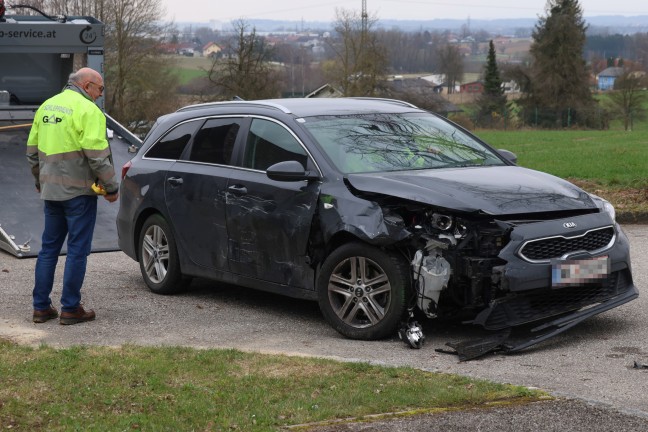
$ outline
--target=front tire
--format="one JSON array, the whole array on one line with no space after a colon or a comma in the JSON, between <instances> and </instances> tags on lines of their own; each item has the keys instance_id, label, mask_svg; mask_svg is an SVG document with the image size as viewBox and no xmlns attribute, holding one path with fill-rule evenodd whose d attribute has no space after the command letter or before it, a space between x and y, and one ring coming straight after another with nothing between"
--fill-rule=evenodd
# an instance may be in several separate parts
<instances>
[{"instance_id":1,"label":"front tire","mask_svg":"<svg viewBox=\"0 0 648 432\"><path fill-rule=\"evenodd\" d=\"M155 214L147 219L142 228L139 238L139 261L141 273L146 284L152 292L159 294L172 294L182 291L183 287L176 243L169 225L161 215Z\"/></svg>"},{"instance_id":2,"label":"front tire","mask_svg":"<svg viewBox=\"0 0 648 432\"><path fill-rule=\"evenodd\" d=\"M323 263L317 282L318 300L320 308L325 318L334 329L346 337L354 339L371 340L384 338L391 334L396 335L398 326L406 312L406 296L410 289L409 265L403 258L395 254L361 243L348 243L333 251Z\"/></svg>"}]
</instances>

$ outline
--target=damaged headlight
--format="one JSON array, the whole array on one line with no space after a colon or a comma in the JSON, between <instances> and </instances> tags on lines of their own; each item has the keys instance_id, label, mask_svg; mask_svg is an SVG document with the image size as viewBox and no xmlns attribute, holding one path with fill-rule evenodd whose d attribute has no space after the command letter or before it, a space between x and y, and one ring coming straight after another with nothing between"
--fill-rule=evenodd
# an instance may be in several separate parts
<instances>
[{"instance_id":1,"label":"damaged headlight","mask_svg":"<svg viewBox=\"0 0 648 432\"><path fill-rule=\"evenodd\" d=\"M456 244L456 240L464 237L467 232L467 228L460 218L441 213L433 212L427 214L429 222L429 226L434 229L443 232L439 234L439 238L447 238L452 244Z\"/></svg>"},{"instance_id":2,"label":"damaged headlight","mask_svg":"<svg viewBox=\"0 0 648 432\"><path fill-rule=\"evenodd\" d=\"M614 207L611 203L604 199L596 195L590 194L593 199L598 207L602 210L608 213L612 220L616 222L616 212Z\"/></svg>"},{"instance_id":3,"label":"damaged headlight","mask_svg":"<svg viewBox=\"0 0 648 432\"><path fill-rule=\"evenodd\" d=\"M453 225L453 218L450 216L438 213L432 213L430 220L431 226L442 231L447 231L451 229Z\"/></svg>"}]
</instances>

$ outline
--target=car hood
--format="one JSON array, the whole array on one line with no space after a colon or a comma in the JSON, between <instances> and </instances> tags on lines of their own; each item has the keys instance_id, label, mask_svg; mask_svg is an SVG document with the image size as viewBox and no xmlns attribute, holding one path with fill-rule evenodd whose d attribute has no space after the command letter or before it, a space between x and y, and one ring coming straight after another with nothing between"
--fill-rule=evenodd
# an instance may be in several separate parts
<instances>
[{"instance_id":1,"label":"car hood","mask_svg":"<svg viewBox=\"0 0 648 432\"><path fill-rule=\"evenodd\" d=\"M492 166L427 170L353 174L349 174L347 178L351 186L360 191L383 194L432 205L465 212L481 212L493 215L517 214L574 210L589 210L597 207L590 195L569 182L548 174L516 166Z\"/></svg>"}]
</instances>

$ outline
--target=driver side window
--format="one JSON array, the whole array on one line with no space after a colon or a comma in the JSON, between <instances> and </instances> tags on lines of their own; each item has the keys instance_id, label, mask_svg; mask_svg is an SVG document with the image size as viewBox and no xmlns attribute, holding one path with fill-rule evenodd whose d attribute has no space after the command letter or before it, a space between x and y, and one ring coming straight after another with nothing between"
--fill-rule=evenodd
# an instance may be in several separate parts
<instances>
[{"instance_id":1,"label":"driver side window","mask_svg":"<svg viewBox=\"0 0 648 432\"><path fill-rule=\"evenodd\" d=\"M243 161L243 167L264 171L273 164L284 161L295 160L301 163L306 170L307 155L306 151L289 131L285 128L277 123L262 119L253 119L248 136Z\"/></svg>"}]
</instances>

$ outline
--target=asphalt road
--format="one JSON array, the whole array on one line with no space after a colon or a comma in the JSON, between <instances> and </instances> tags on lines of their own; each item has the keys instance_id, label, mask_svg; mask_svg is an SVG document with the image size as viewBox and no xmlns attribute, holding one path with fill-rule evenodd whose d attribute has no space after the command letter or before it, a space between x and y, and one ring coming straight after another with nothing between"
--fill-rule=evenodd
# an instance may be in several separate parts
<instances>
[{"instance_id":1,"label":"asphalt road","mask_svg":"<svg viewBox=\"0 0 648 432\"><path fill-rule=\"evenodd\" d=\"M179 345L197 347L223 347L262 352L323 357L396 366L405 365L432 371L454 373L501 382L542 388L558 396L578 399L575 403L619 413L648 427L648 369L633 368L634 363L648 364L648 225L625 225L625 230L631 241L634 280L640 291L639 299L590 319L563 334L514 355L492 354L473 361L459 362L456 356L435 352L435 348L443 348L446 342L472 339L470 329L462 326L436 325L432 322L423 323L426 345L420 350L409 349L397 338L373 342L345 340L324 322L315 303L308 302L202 280L194 281L189 292L174 296L161 296L150 293L141 279L138 264L120 252L98 253L91 255L83 295L84 305L97 311L97 321L73 326L62 326L56 321L36 325L31 322L31 292L35 259L19 259L0 251L0 336L22 343L37 345L42 343L62 347L81 344L119 345L124 343L147 345ZM60 260L53 300L57 306L64 259ZM591 426L605 425L594 418L583 430L610 430ZM646 430L630 426L616 430ZM584 414L583 406L572 411ZM410 425L401 430L419 430Z\"/></svg>"}]
</instances>

